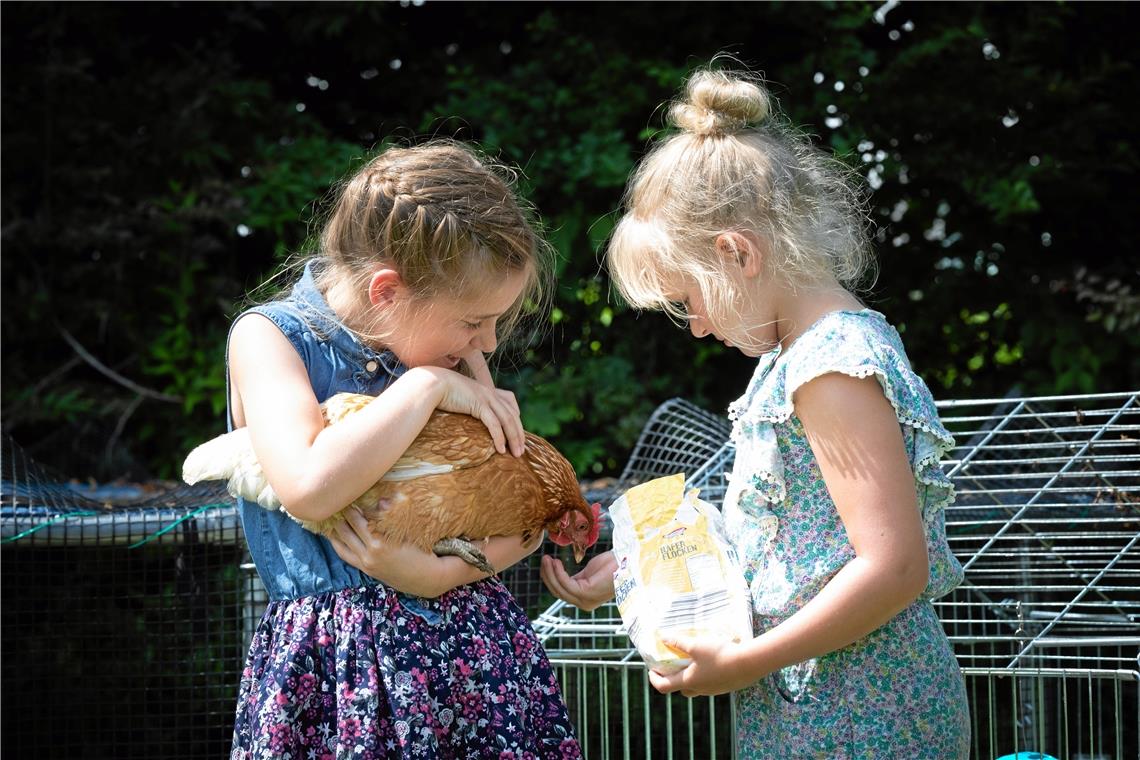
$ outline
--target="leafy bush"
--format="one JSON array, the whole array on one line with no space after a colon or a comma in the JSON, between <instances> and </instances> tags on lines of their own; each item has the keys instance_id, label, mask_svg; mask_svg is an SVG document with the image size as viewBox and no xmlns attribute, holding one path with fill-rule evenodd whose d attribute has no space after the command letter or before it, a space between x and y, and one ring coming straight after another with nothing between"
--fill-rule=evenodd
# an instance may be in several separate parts
<instances>
[{"instance_id":1,"label":"leafy bush","mask_svg":"<svg viewBox=\"0 0 1140 760\"><path fill-rule=\"evenodd\" d=\"M523 170L522 191L539 208L560 258L556 307L538 340L503 362L499 381L518 392L527 426L552 438L584 473L617 473L651 408L675 394L721 410L745 385L751 363L716 344L693 341L660 316L630 313L612 294L600 261L627 174L663 125L658 105L676 92L686 72L727 48L768 77L789 117L840 156L866 183L882 268L867 300L897 323L917 368L940 397L1106 390L1136 387L1139 320L1132 189L1138 169L1128 92L1136 70L1129 6L905 5L823 4L619 4L601 6L444 4L320 5L15 5L5 9L3 104L3 426L34 455L78 476L173 476L188 445L221 430L224 400L223 348L227 326L251 292L292 253L305 249L331 184L389 141L441 135L472 139Z\"/></svg>"}]
</instances>

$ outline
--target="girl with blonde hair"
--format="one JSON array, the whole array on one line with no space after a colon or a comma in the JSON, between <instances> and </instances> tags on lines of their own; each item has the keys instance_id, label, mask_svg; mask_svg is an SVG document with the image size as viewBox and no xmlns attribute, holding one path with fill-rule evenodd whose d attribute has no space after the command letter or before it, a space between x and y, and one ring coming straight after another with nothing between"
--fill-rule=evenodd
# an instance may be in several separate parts
<instances>
[{"instance_id":1,"label":"girl with blonde hair","mask_svg":"<svg viewBox=\"0 0 1140 760\"><path fill-rule=\"evenodd\" d=\"M684 98L670 109L677 132L657 145L641 163L628 184L624 213L607 250L612 281L632 307L660 310L685 323L696 338L711 336L759 361L743 396L729 407L737 453L723 510L750 585L756 638L741 644L679 637L666 642L691 658L691 664L674 675L649 674L657 690L693 696L737 691L738 743L742 758L967 758L970 723L962 674L930 601L959 584L963 571L947 546L943 510L954 494L937 461L953 445L924 382L912 371L898 334L882 314L866 308L851 292L870 265L862 202L839 164L779 122L766 88L749 75L703 69L689 78ZM607 552L572 578L555 558L543 557L542 576L553 594L589 610L613 596L614 555Z\"/></svg>"}]
</instances>

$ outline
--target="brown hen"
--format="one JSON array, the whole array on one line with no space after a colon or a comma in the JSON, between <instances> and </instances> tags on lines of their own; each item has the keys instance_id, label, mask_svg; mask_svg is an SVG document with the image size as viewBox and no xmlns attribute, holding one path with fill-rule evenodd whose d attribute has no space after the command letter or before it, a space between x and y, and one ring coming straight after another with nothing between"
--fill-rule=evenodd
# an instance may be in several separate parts
<instances>
[{"instance_id":1,"label":"brown hen","mask_svg":"<svg viewBox=\"0 0 1140 760\"><path fill-rule=\"evenodd\" d=\"M469 541L497 535L520 535L527 544L544 529L556 544L572 546L577 562L599 537L600 504L588 505L582 496L571 464L544 439L527 432L525 452L521 457L498 453L484 424L469 415L435 411L412 444L380 480L352 503L367 517L372 532L389 541L412 544L439 554L456 554L489 574L495 571ZM247 431L243 428L206 442L191 452L184 463L183 476L188 484L210 479L227 479L229 492L271 509L282 508L254 455ZM333 425L375 400L371 396L343 393L329 398L321 407L327 425ZM343 511L317 523L299 520L306 528L327 535L343 517Z\"/></svg>"}]
</instances>

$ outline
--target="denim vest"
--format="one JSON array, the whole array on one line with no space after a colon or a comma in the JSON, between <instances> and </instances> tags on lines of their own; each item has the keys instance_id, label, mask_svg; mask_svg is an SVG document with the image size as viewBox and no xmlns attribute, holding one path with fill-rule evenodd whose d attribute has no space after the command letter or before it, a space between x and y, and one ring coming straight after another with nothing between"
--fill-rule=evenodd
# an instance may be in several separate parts
<instances>
[{"instance_id":1,"label":"denim vest","mask_svg":"<svg viewBox=\"0 0 1140 760\"><path fill-rule=\"evenodd\" d=\"M249 313L260 314L270 319L288 339L303 360L317 401L322 402L339 391L377 395L406 370L392 352L377 352L365 346L341 324L316 287L312 270L317 261L309 264L287 298L255 307L241 314L233 324ZM269 510L239 498L237 503L250 553L271 600L285 600L378 582L338 558L328 540L305 530L284 512ZM227 410L227 426L232 430L232 418ZM227 348L227 409L229 401Z\"/></svg>"}]
</instances>

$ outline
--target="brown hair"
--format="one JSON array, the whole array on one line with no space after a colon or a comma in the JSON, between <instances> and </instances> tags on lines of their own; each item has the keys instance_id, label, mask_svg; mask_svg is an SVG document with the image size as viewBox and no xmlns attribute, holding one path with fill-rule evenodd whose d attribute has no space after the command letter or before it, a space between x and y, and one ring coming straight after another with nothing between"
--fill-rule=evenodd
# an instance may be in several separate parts
<instances>
[{"instance_id":1,"label":"brown hair","mask_svg":"<svg viewBox=\"0 0 1140 760\"><path fill-rule=\"evenodd\" d=\"M527 280L521 297L499 323L501 337L509 336L524 311L543 314L548 297L552 250L536 231L531 211L515 196L513 172L478 155L470 148L454 141L436 140L413 147L391 147L374 157L340 186L320 235L318 255L325 260L316 275L318 288L327 294L332 286L348 281L361 298L360 311L367 310L364 285L379 263L396 270L417 301L439 297L470 298L483 286L500 281L504 274L527 272ZM366 334L365 339L382 340L384 335Z\"/></svg>"},{"instance_id":2,"label":"brown hair","mask_svg":"<svg viewBox=\"0 0 1140 760\"><path fill-rule=\"evenodd\" d=\"M634 307L658 309L684 320L684 310L670 300L670 277L687 276L698 284L711 321L722 327L740 298L714 249L717 236L728 231L750 231L759 235L769 247L768 272L779 274L791 287L835 281L847 287L856 284L871 265L862 197L848 181L846 167L780 122L767 90L757 78L747 73L702 69L688 78L683 99L672 104L668 118L680 130L656 145L642 161L628 183L624 203L626 212L617 226L607 251L607 265L622 296Z\"/></svg>"}]
</instances>

